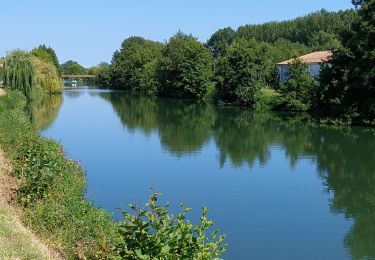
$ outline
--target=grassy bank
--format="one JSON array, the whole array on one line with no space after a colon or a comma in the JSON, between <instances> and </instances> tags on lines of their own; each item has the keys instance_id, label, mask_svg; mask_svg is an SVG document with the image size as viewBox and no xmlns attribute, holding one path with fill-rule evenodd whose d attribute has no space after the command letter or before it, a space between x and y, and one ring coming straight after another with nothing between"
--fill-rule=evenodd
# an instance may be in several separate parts
<instances>
[{"instance_id":1,"label":"grassy bank","mask_svg":"<svg viewBox=\"0 0 375 260\"><path fill-rule=\"evenodd\" d=\"M99 209L95 209L90 203L86 202L84 195L85 187L85 178L82 168L75 163L66 159L61 147L56 142L42 138L32 127L23 110L25 106L25 100L21 94L14 92L0 98L0 145L11 162L14 168L13 173L20 183L17 193L17 203L23 207L23 222L45 238L49 245L64 253L65 257L70 258L86 257L91 258L100 258L111 255L113 240L115 236L115 225L107 213Z\"/></svg>"},{"instance_id":2,"label":"grassy bank","mask_svg":"<svg viewBox=\"0 0 375 260\"><path fill-rule=\"evenodd\" d=\"M217 236L217 231L207 236L206 231L212 226L212 222L206 218L208 210L204 209L201 219L201 225L194 226L187 220L186 215L191 209L182 209L182 213L176 216L170 215L165 208L157 204L158 194L153 194L145 208L131 206L132 213L123 212L124 220L120 222L114 222L109 214L103 210L96 208L90 203L85 200L85 175L83 169L76 163L66 158L61 146L53 140L43 138L33 128L25 110L28 106L23 95L17 92L8 92L8 94L0 98L0 145L13 167L12 174L19 184L15 196L18 205L22 210L22 222L43 238L44 242L61 253L64 258L71 259L211 259L219 257L225 249L223 242L224 236ZM24 238L22 234L15 237L17 242ZM16 225L9 222L9 226Z\"/></svg>"}]
</instances>

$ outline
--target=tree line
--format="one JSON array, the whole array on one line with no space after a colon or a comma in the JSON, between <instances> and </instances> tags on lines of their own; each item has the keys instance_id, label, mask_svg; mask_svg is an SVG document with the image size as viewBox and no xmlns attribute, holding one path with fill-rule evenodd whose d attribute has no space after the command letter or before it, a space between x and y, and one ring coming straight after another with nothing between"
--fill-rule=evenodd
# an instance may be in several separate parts
<instances>
[{"instance_id":1,"label":"tree line","mask_svg":"<svg viewBox=\"0 0 375 260\"><path fill-rule=\"evenodd\" d=\"M372 93L363 89L373 89L374 82L370 64L375 64L370 52L373 50L371 29L374 24L370 14L375 1L367 1L354 1L356 8L339 12L319 11L288 21L242 26L235 30L231 28L220 29L211 36L206 43L201 43L193 36L179 32L164 43L148 40L138 36L131 37L124 40L120 49L115 52L110 65L100 66L91 69L96 72L98 83L103 86L146 93L159 96L186 98L201 100L213 100L229 104L250 106L254 108L270 108L297 111L308 111L315 115L340 119L336 122L354 123L352 122L369 123L374 119ZM277 63L319 50L330 50L334 52L330 65L323 66L321 81L314 80L306 71L306 65L297 60L290 64L289 80L280 86L278 80ZM359 102L359 97L364 97L365 102ZM362 71L368 71L367 77L363 75ZM351 71L357 71L357 76Z\"/></svg>"}]
</instances>

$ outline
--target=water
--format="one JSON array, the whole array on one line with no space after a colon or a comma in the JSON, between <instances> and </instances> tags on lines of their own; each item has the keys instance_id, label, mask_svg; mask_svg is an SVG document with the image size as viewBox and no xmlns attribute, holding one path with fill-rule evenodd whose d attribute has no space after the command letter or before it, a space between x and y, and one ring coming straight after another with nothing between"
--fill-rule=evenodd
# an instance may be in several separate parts
<instances>
[{"instance_id":1,"label":"water","mask_svg":"<svg viewBox=\"0 0 375 260\"><path fill-rule=\"evenodd\" d=\"M301 120L302 116L290 118L285 115L268 113L253 113L243 108L222 108L185 101L137 96L122 92L114 92L91 89L65 90L62 96L47 97L34 111L34 125L45 135L61 142L69 157L81 162L87 171L88 186L87 197L97 206L112 212L115 218L121 218L119 208L127 208L127 203L135 201L144 203L150 194L149 188L162 192L164 197L173 204L172 211L176 212L179 201L194 209L189 218L197 221L202 205L209 207L209 217L213 219L217 228L227 235L228 250L223 257L230 259L375 259L375 130L362 128L333 129L318 127Z\"/></svg>"}]
</instances>

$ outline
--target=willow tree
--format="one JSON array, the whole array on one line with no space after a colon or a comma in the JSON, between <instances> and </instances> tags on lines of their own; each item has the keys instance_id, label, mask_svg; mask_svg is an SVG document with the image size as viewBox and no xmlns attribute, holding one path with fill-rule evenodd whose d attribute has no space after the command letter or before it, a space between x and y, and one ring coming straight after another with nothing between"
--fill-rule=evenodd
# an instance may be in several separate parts
<instances>
[{"instance_id":1,"label":"willow tree","mask_svg":"<svg viewBox=\"0 0 375 260\"><path fill-rule=\"evenodd\" d=\"M11 52L6 56L4 64L4 85L8 88L12 90L16 90L20 91L30 100L32 92L32 87L34 83L35 77L35 68L32 62L31 56L27 53L20 50L15 51Z\"/></svg>"},{"instance_id":2,"label":"willow tree","mask_svg":"<svg viewBox=\"0 0 375 260\"><path fill-rule=\"evenodd\" d=\"M36 57L32 57L32 61L35 67L35 83L41 86L46 91L44 92L52 93L57 92L61 90L63 86L62 80L60 79L59 74L57 69L53 64Z\"/></svg>"}]
</instances>

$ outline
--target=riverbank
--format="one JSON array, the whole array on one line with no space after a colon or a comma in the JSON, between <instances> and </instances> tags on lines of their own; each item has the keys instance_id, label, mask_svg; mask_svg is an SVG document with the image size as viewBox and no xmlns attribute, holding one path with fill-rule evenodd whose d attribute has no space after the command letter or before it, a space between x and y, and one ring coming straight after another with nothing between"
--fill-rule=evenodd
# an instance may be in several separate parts
<instances>
[{"instance_id":1,"label":"riverbank","mask_svg":"<svg viewBox=\"0 0 375 260\"><path fill-rule=\"evenodd\" d=\"M11 176L11 172L12 168L7 160L5 159L3 151L0 148L0 184L1 182L0 191L0 259L41 259L45 260L52 259L62 259L60 255L47 247L45 243L38 238L34 233L24 226L21 220L21 211L11 204L12 201L15 195L14 193L18 185L17 179Z\"/></svg>"},{"instance_id":2,"label":"riverbank","mask_svg":"<svg viewBox=\"0 0 375 260\"><path fill-rule=\"evenodd\" d=\"M132 213L122 212L124 221L113 221L111 214L101 209L94 207L92 203L87 201L85 196L86 188L86 178L83 168L74 161L67 159L60 144L52 140L44 138L33 128L25 108L30 106L23 95L18 92L9 91L6 95L0 98L0 146L13 168L12 175L16 178L3 181L10 184L16 180L19 185L15 186L10 185L8 190L14 191L16 205L21 209L22 222L25 226L29 227L49 246L62 254L62 258L71 259L169 259L173 258L204 259L218 258L225 250L224 237L206 233L208 229L213 223L206 218L207 210L203 211L201 218L201 225L193 225L184 217L190 209L182 209L182 213L175 216L169 215L167 210L156 203L159 193L153 193L144 211L131 206ZM25 237L21 233L19 242ZM17 227L14 223L10 222L10 226ZM9 216L13 216L10 211Z\"/></svg>"}]
</instances>

